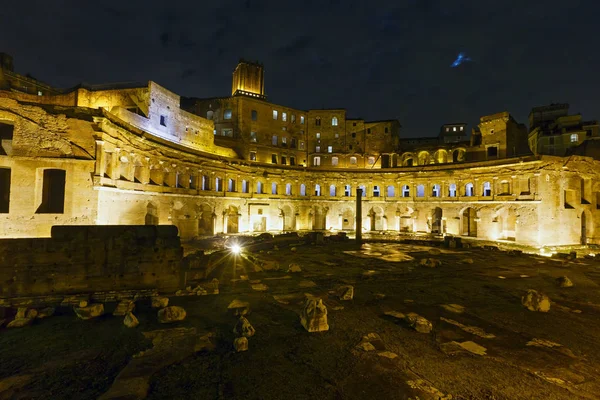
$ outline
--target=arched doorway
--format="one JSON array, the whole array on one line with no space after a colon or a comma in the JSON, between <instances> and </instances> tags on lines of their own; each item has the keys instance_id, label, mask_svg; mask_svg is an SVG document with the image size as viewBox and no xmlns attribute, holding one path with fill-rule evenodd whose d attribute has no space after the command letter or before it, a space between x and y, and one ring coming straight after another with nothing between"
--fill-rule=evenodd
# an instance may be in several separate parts
<instances>
[{"instance_id":1,"label":"arched doorway","mask_svg":"<svg viewBox=\"0 0 600 400\"><path fill-rule=\"evenodd\" d=\"M214 235L214 220L213 211L211 207L207 204L202 204L197 208L198 222L198 235Z\"/></svg>"},{"instance_id":2,"label":"arched doorway","mask_svg":"<svg viewBox=\"0 0 600 400\"><path fill-rule=\"evenodd\" d=\"M462 235L464 236L477 237L477 223L476 212L473 208L469 207L463 211L462 216Z\"/></svg>"},{"instance_id":3,"label":"arched doorway","mask_svg":"<svg viewBox=\"0 0 600 400\"><path fill-rule=\"evenodd\" d=\"M374 207L372 208L371 208L368 215L369 215L370 221L370 230L373 231L380 231L384 230L383 211L380 207Z\"/></svg>"},{"instance_id":4,"label":"arched doorway","mask_svg":"<svg viewBox=\"0 0 600 400\"><path fill-rule=\"evenodd\" d=\"M146 209L145 220L145 225L159 225L158 208L155 203L151 202L150 201L147 205Z\"/></svg>"},{"instance_id":5,"label":"arched doorway","mask_svg":"<svg viewBox=\"0 0 600 400\"><path fill-rule=\"evenodd\" d=\"M349 231L354 230L355 221L354 220L354 213L352 209L351 208L347 208L343 210L341 215L342 219L342 230L347 230Z\"/></svg>"},{"instance_id":6,"label":"arched doorway","mask_svg":"<svg viewBox=\"0 0 600 400\"><path fill-rule=\"evenodd\" d=\"M282 209L283 226L283 230L286 231L294 231L295 229L294 216L292 210L290 206L284 206Z\"/></svg>"},{"instance_id":7,"label":"arched doorway","mask_svg":"<svg viewBox=\"0 0 600 400\"><path fill-rule=\"evenodd\" d=\"M326 213L323 208L324 207L316 206L314 207L313 222L313 230L323 230L325 229L326 217Z\"/></svg>"},{"instance_id":8,"label":"arched doorway","mask_svg":"<svg viewBox=\"0 0 600 400\"><path fill-rule=\"evenodd\" d=\"M172 223L179 229L179 237L187 239L197 236L198 229L195 216L192 209L188 205L184 203L179 201L175 201L172 207Z\"/></svg>"},{"instance_id":9,"label":"arched doorway","mask_svg":"<svg viewBox=\"0 0 600 400\"><path fill-rule=\"evenodd\" d=\"M227 223L226 227L227 229L227 233L239 233L239 215L240 215L237 207L230 205L227 211Z\"/></svg>"},{"instance_id":10,"label":"arched doorway","mask_svg":"<svg viewBox=\"0 0 600 400\"><path fill-rule=\"evenodd\" d=\"M437 207L432 210L431 219L431 233L438 234L442 234L444 233L442 217L443 213L442 209L439 207Z\"/></svg>"}]
</instances>

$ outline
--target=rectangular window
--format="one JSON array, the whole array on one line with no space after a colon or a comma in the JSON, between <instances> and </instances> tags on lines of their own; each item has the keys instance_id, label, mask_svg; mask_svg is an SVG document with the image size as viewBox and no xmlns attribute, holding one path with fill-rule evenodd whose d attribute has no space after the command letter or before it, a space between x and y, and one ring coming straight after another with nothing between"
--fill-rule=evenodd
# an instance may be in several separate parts
<instances>
[{"instance_id":1,"label":"rectangular window","mask_svg":"<svg viewBox=\"0 0 600 400\"><path fill-rule=\"evenodd\" d=\"M295 123L296 119L296 116L293 114L291 114L291 123Z\"/></svg>"},{"instance_id":2,"label":"rectangular window","mask_svg":"<svg viewBox=\"0 0 600 400\"><path fill-rule=\"evenodd\" d=\"M302 150L304 150L304 141L300 141L299 145L299 149Z\"/></svg>"},{"instance_id":3,"label":"rectangular window","mask_svg":"<svg viewBox=\"0 0 600 400\"><path fill-rule=\"evenodd\" d=\"M256 143L257 141L257 133L255 132L251 132L250 135L250 141Z\"/></svg>"},{"instance_id":4,"label":"rectangular window","mask_svg":"<svg viewBox=\"0 0 600 400\"><path fill-rule=\"evenodd\" d=\"M228 178L228 192L235 192L235 180L230 178L229 180Z\"/></svg>"},{"instance_id":5,"label":"rectangular window","mask_svg":"<svg viewBox=\"0 0 600 400\"><path fill-rule=\"evenodd\" d=\"M273 164L277 164L277 156L276 154L272 154L272 162Z\"/></svg>"},{"instance_id":6,"label":"rectangular window","mask_svg":"<svg viewBox=\"0 0 600 400\"><path fill-rule=\"evenodd\" d=\"M36 212L37 213L64 213L65 189L66 175L66 171L58 169L45 169L43 172L43 178L42 199L41 203Z\"/></svg>"},{"instance_id":7,"label":"rectangular window","mask_svg":"<svg viewBox=\"0 0 600 400\"><path fill-rule=\"evenodd\" d=\"M282 165L286 165L287 163L287 158L286 156L282 156L281 159L281 163Z\"/></svg>"},{"instance_id":8,"label":"rectangular window","mask_svg":"<svg viewBox=\"0 0 600 400\"><path fill-rule=\"evenodd\" d=\"M273 182L272 184L272 188L271 192L273 192L270 194L276 195L277 193L277 183Z\"/></svg>"},{"instance_id":9,"label":"rectangular window","mask_svg":"<svg viewBox=\"0 0 600 400\"><path fill-rule=\"evenodd\" d=\"M349 197L351 196L351 185L345 185L344 196Z\"/></svg>"},{"instance_id":10,"label":"rectangular window","mask_svg":"<svg viewBox=\"0 0 600 400\"><path fill-rule=\"evenodd\" d=\"M337 166L339 161L338 157L332 157L332 166Z\"/></svg>"},{"instance_id":11,"label":"rectangular window","mask_svg":"<svg viewBox=\"0 0 600 400\"><path fill-rule=\"evenodd\" d=\"M332 153L333 152L333 148L332 146L328 146L327 149L328 153Z\"/></svg>"},{"instance_id":12,"label":"rectangular window","mask_svg":"<svg viewBox=\"0 0 600 400\"><path fill-rule=\"evenodd\" d=\"M250 158L249 156L250 161L256 161L256 152L252 151L250 153Z\"/></svg>"},{"instance_id":13,"label":"rectangular window","mask_svg":"<svg viewBox=\"0 0 600 400\"><path fill-rule=\"evenodd\" d=\"M249 185L247 180L242 180L242 193L249 193Z\"/></svg>"},{"instance_id":14,"label":"rectangular window","mask_svg":"<svg viewBox=\"0 0 600 400\"><path fill-rule=\"evenodd\" d=\"M226 109L224 112L224 119L226 120L230 120L232 117L232 110L230 109Z\"/></svg>"},{"instance_id":15,"label":"rectangular window","mask_svg":"<svg viewBox=\"0 0 600 400\"><path fill-rule=\"evenodd\" d=\"M291 138L291 141L290 148L296 148L296 140L295 138Z\"/></svg>"},{"instance_id":16,"label":"rectangular window","mask_svg":"<svg viewBox=\"0 0 600 400\"><path fill-rule=\"evenodd\" d=\"M305 122L305 118L304 116L300 116L300 124L304 124Z\"/></svg>"},{"instance_id":17,"label":"rectangular window","mask_svg":"<svg viewBox=\"0 0 600 400\"><path fill-rule=\"evenodd\" d=\"M229 129L222 129L222 136L227 137L233 137L233 129L227 128Z\"/></svg>"},{"instance_id":18,"label":"rectangular window","mask_svg":"<svg viewBox=\"0 0 600 400\"><path fill-rule=\"evenodd\" d=\"M355 157L350 157L350 164L352 165L356 165L357 163L357 158Z\"/></svg>"},{"instance_id":19,"label":"rectangular window","mask_svg":"<svg viewBox=\"0 0 600 400\"><path fill-rule=\"evenodd\" d=\"M321 158L317 156L313 158L313 165L316 166L320 166L320 164Z\"/></svg>"},{"instance_id":20,"label":"rectangular window","mask_svg":"<svg viewBox=\"0 0 600 400\"><path fill-rule=\"evenodd\" d=\"M388 127L385 127L384 132L387 133L388 133Z\"/></svg>"},{"instance_id":21,"label":"rectangular window","mask_svg":"<svg viewBox=\"0 0 600 400\"><path fill-rule=\"evenodd\" d=\"M0 168L0 213L9 213L10 194L11 178L11 170L8 168Z\"/></svg>"},{"instance_id":22,"label":"rectangular window","mask_svg":"<svg viewBox=\"0 0 600 400\"><path fill-rule=\"evenodd\" d=\"M570 142L573 143L577 143L578 141L578 134L574 133L576 134L571 134L570 137Z\"/></svg>"},{"instance_id":23,"label":"rectangular window","mask_svg":"<svg viewBox=\"0 0 600 400\"><path fill-rule=\"evenodd\" d=\"M336 139L339 138L339 133L335 133L334 136Z\"/></svg>"},{"instance_id":24,"label":"rectangular window","mask_svg":"<svg viewBox=\"0 0 600 400\"><path fill-rule=\"evenodd\" d=\"M368 157L368 163L369 165L373 165L375 162L375 157Z\"/></svg>"},{"instance_id":25,"label":"rectangular window","mask_svg":"<svg viewBox=\"0 0 600 400\"><path fill-rule=\"evenodd\" d=\"M160 117L160 125L167 127L166 122L166 116L162 115Z\"/></svg>"},{"instance_id":26,"label":"rectangular window","mask_svg":"<svg viewBox=\"0 0 600 400\"><path fill-rule=\"evenodd\" d=\"M380 195L380 189L378 185L375 185L373 188L373 197L379 197Z\"/></svg>"},{"instance_id":27,"label":"rectangular window","mask_svg":"<svg viewBox=\"0 0 600 400\"><path fill-rule=\"evenodd\" d=\"M276 120L278 119L278 112L277 110L273 110L273 119Z\"/></svg>"},{"instance_id":28,"label":"rectangular window","mask_svg":"<svg viewBox=\"0 0 600 400\"><path fill-rule=\"evenodd\" d=\"M273 135L272 138L272 144L273 146L277 146L278 144L278 139L277 135Z\"/></svg>"},{"instance_id":29,"label":"rectangular window","mask_svg":"<svg viewBox=\"0 0 600 400\"><path fill-rule=\"evenodd\" d=\"M369 134L371 133L371 129L369 127L367 130L368 135Z\"/></svg>"},{"instance_id":30,"label":"rectangular window","mask_svg":"<svg viewBox=\"0 0 600 400\"><path fill-rule=\"evenodd\" d=\"M317 138L315 139L320 139L320 133L316 133L315 137Z\"/></svg>"},{"instance_id":31,"label":"rectangular window","mask_svg":"<svg viewBox=\"0 0 600 400\"><path fill-rule=\"evenodd\" d=\"M293 166L295 165L295 157L291 156L293 157L290 157L290 165Z\"/></svg>"},{"instance_id":32,"label":"rectangular window","mask_svg":"<svg viewBox=\"0 0 600 400\"><path fill-rule=\"evenodd\" d=\"M13 136L14 126L10 124L0 123L0 155L12 155L12 150Z\"/></svg>"},{"instance_id":33,"label":"rectangular window","mask_svg":"<svg viewBox=\"0 0 600 400\"><path fill-rule=\"evenodd\" d=\"M287 114L286 112L282 112L282 121L285 122L287 121Z\"/></svg>"},{"instance_id":34,"label":"rectangular window","mask_svg":"<svg viewBox=\"0 0 600 400\"><path fill-rule=\"evenodd\" d=\"M281 139L281 143L283 147L286 147L287 145L287 139L286 137L282 137Z\"/></svg>"},{"instance_id":35,"label":"rectangular window","mask_svg":"<svg viewBox=\"0 0 600 400\"><path fill-rule=\"evenodd\" d=\"M315 152L319 153L320 151L320 146L315 146Z\"/></svg>"},{"instance_id":36,"label":"rectangular window","mask_svg":"<svg viewBox=\"0 0 600 400\"><path fill-rule=\"evenodd\" d=\"M498 148L495 146L491 146L487 148L487 152L488 158L498 157Z\"/></svg>"},{"instance_id":37,"label":"rectangular window","mask_svg":"<svg viewBox=\"0 0 600 400\"><path fill-rule=\"evenodd\" d=\"M252 121L257 121L257 112L256 110L252 110L251 113L251 117Z\"/></svg>"},{"instance_id":38,"label":"rectangular window","mask_svg":"<svg viewBox=\"0 0 600 400\"><path fill-rule=\"evenodd\" d=\"M215 189L217 192L221 192L223 190L222 185L222 179L218 177L216 178L215 179Z\"/></svg>"}]
</instances>

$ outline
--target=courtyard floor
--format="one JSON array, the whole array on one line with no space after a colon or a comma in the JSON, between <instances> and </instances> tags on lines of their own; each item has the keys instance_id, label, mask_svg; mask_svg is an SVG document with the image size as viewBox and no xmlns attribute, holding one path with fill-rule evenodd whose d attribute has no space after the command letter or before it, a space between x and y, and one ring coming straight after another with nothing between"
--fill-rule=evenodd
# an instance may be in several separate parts
<instances>
[{"instance_id":1,"label":"courtyard floor","mask_svg":"<svg viewBox=\"0 0 600 400\"><path fill-rule=\"evenodd\" d=\"M214 346L188 355L176 345L166 352L161 362L137 367L147 372L149 399L600 399L600 261L592 259L560 260L537 256L479 249L445 249L394 243L367 243L359 247L347 242L299 246L294 253L288 247L255 255L261 260L279 262L282 270L258 271L241 260L226 259L214 272L220 280L220 295L170 297L170 304L184 307L188 318L174 325L160 325L150 305L140 301L135 312L141 324L136 329L125 328L121 317L106 315L90 321L79 321L70 309L59 309L56 315L20 329L0 329L0 399L95 399L115 388L117 375L141 352L159 346L142 333L163 329L194 328L197 335L208 335ZM308 333L298 320L306 292L322 298L328 310L328 332ZM256 330L246 352L236 353L233 348L235 317L226 309L233 299L251 303L247 318ZM521 296L530 288L548 294L553 304L547 313L529 311L521 305ZM433 324L431 333L419 333L385 312L418 313ZM343 302L331 292L339 285L354 285L354 298ZM370 352L358 347L364 335L377 334ZM432 269L418 265L422 258L440 259L442 265ZM561 289L555 279L567 275L575 286ZM297 263L303 271L287 273L288 264Z\"/></svg>"}]
</instances>

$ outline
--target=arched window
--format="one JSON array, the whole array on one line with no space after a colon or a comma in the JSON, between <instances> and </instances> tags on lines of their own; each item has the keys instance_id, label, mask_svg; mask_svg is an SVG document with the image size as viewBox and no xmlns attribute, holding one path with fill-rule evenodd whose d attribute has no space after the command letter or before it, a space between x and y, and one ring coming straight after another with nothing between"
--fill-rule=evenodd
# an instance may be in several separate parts
<instances>
[{"instance_id":1,"label":"arched window","mask_svg":"<svg viewBox=\"0 0 600 400\"><path fill-rule=\"evenodd\" d=\"M321 188L319 184L316 184L315 187L315 196L321 196Z\"/></svg>"},{"instance_id":2,"label":"arched window","mask_svg":"<svg viewBox=\"0 0 600 400\"><path fill-rule=\"evenodd\" d=\"M432 197L440 197L441 194L440 189L440 185L438 184L434 184L432 188Z\"/></svg>"},{"instance_id":3,"label":"arched window","mask_svg":"<svg viewBox=\"0 0 600 400\"><path fill-rule=\"evenodd\" d=\"M332 120L332 126L337 126L338 124L338 119L337 117L333 117Z\"/></svg>"},{"instance_id":4,"label":"arched window","mask_svg":"<svg viewBox=\"0 0 600 400\"><path fill-rule=\"evenodd\" d=\"M207 111L207 117L205 117L209 120L213 120L213 118L214 112L212 110L208 110L210 111Z\"/></svg>"},{"instance_id":5,"label":"arched window","mask_svg":"<svg viewBox=\"0 0 600 400\"><path fill-rule=\"evenodd\" d=\"M505 180L501 182L501 194L505 195L509 195L511 193L510 190L510 183L507 181Z\"/></svg>"},{"instance_id":6,"label":"arched window","mask_svg":"<svg viewBox=\"0 0 600 400\"><path fill-rule=\"evenodd\" d=\"M449 197L456 197L456 184L453 183L449 185Z\"/></svg>"},{"instance_id":7,"label":"arched window","mask_svg":"<svg viewBox=\"0 0 600 400\"><path fill-rule=\"evenodd\" d=\"M409 185L403 185L402 188L402 197L410 197L410 189Z\"/></svg>"},{"instance_id":8,"label":"arched window","mask_svg":"<svg viewBox=\"0 0 600 400\"><path fill-rule=\"evenodd\" d=\"M292 194L292 185L289 183L287 183L286 186L286 195L291 196Z\"/></svg>"},{"instance_id":9,"label":"arched window","mask_svg":"<svg viewBox=\"0 0 600 400\"><path fill-rule=\"evenodd\" d=\"M425 195L425 188L423 184L421 184L417 186L417 197L424 197Z\"/></svg>"},{"instance_id":10,"label":"arched window","mask_svg":"<svg viewBox=\"0 0 600 400\"><path fill-rule=\"evenodd\" d=\"M470 196L468 197L474 196L473 184L471 183L467 183L465 186L465 196Z\"/></svg>"},{"instance_id":11,"label":"arched window","mask_svg":"<svg viewBox=\"0 0 600 400\"><path fill-rule=\"evenodd\" d=\"M248 181L246 180L242 180L242 193L247 193L249 192L249 188Z\"/></svg>"},{"instance_id":12,"label":"arched window","mask_svg":"<svg viewBox=\"0 0 600 400\"><path fill-rule=\"evenodd\" d=\"M490 197L492 193L491 186L490 182L484 182L483 187L483 196Z\"/></svg>"},{"instance_id":13,"label":"arched window","mask_svg":"<svg viewBox=\"0 0 600 400\"><path fill-rule=\"evenodd\" d=\"M335 197L336 195L336 186L332 184L331 186L330 184L330 195L331 197Z\"/></svg>"},{"instance_id":14,"label":"arched window","mask_svg":"<svg viewBox=\"0 0 600 400\"><path fill-rule=\"evenodd\" d=\"M321 124L321 119L320 117L316 117L315 122L315 126L320 126Z\"/></svg>"},{"instance_id":15,"label":"arched window","mask_svg":"<svg viewBox=\"0 0 600 400\"><path fill-rule=\"evenodd\" d=\"M257 184L257 189L256 193L261 194L263 193L263 186L262 182L258 181Z\"/></svg>"},{"instance_id":16,"label":"arched window","mask_svg":"<svg viewBox=\"0 0 600 400\"><path fill-rule=\"evenodd\" d=\"M276 195L277 193L277 183L273 182L272 183L272 194Z\"/></svg>"},{"instance_id":17,"label":"arched window","mask_svg":"<svg viewBox=\"0 0 600 400\"><path fill-rule=\"evenodd\" d=\"M305 184L301 184L300 187L300 196L306 196L306 186Z\"/></svg>"},{"instance_id":18,"label":"arched window","mask_svg":"<svg viewBox=\"0 0 600 400\"><path fill-rule=\"evenodd\" d=\"M391 185L387 187L387 197L394 197L395 195L395 187L392 185Z\"/></svg>"}]
</instances>

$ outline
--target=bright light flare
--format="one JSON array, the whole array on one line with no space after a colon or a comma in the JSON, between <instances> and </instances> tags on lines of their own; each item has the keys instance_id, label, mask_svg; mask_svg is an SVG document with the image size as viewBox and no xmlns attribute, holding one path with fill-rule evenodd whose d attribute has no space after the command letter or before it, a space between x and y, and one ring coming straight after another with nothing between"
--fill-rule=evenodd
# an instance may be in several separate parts
<instances>
[{"instance_id":1,"label":"bright light flare","mask_svg":"<svg viewBox=\"0 0 600 400\"><path fill-rule=\"evenodd\" d=\"M242 249L240 245L236 244L235 244L230 247L230 250L233 254L237 254L236 255L240 253Z\"/></svg>"}]
</instances>

